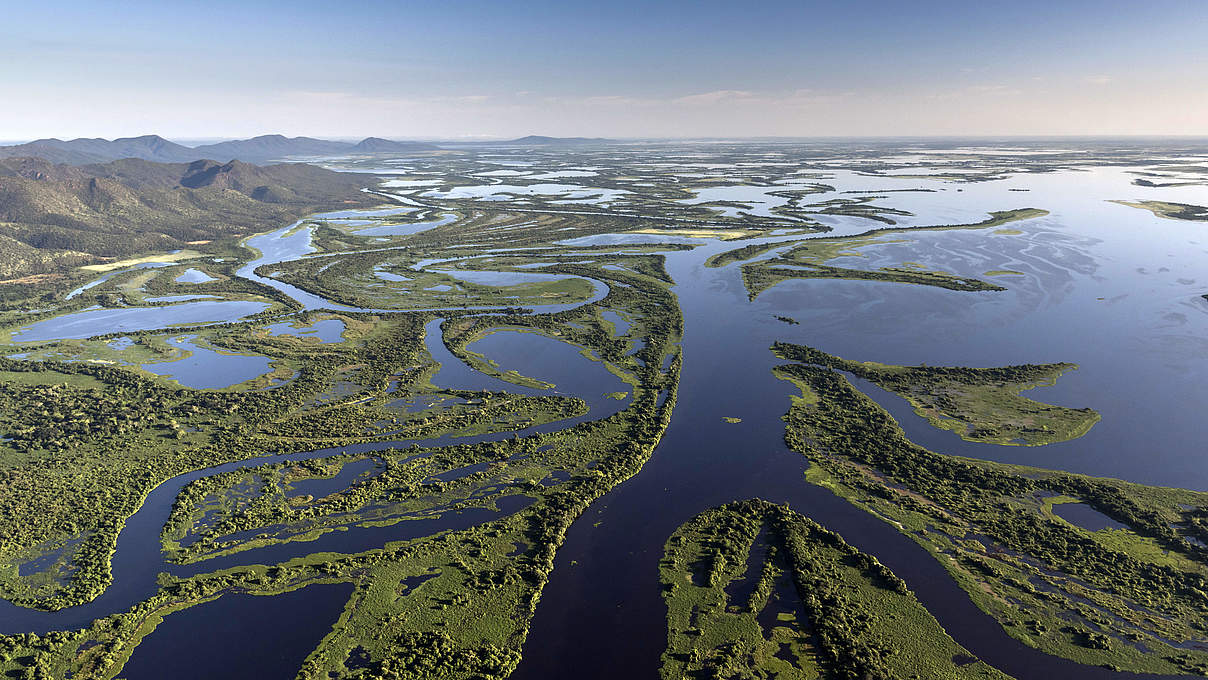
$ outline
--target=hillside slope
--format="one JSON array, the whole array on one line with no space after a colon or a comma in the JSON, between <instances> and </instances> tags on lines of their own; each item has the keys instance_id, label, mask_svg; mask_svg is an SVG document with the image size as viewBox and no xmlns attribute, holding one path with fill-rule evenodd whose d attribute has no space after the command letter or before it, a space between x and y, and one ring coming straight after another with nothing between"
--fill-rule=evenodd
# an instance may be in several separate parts
<instances>
[{"instance_id":1,"label":"hillside slope","mask_svg":"<svg viewBox=\"0 0 1208 680\"><path fill-rule=\"evenodd\" d=\"M0 159L0 279L51 271L58 266L153 251L179 248L190 242L238 236L281 226L318 209L365 206L379 202L361 191L365 177L335 172L304 164L285 164L261 167L237 161L223 164L208 160L184 164L166 164L134 159L82 166L57 165L40 158Z\"/></svg>"}]
</instances>

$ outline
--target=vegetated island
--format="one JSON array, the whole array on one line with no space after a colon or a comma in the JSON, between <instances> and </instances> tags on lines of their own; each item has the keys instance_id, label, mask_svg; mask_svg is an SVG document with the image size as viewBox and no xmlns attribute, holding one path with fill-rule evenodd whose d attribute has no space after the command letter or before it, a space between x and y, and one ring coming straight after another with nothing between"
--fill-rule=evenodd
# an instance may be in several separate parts
<instances>
[{"instance_id":1,"label":"vegetated island","mask_svg":"<svg viewBox=\"0 0 1208 680\"><path fill-rule=\"evenodd\" d=\"M1208 207L1189 204L1149 200L1132 201L1118 200L1111 200L1110 202L1136 208L1148 210L1157 216L1163 218L1190 221L1208 221Z\"/></svg>"},{"instance_id":2,"label":"vegetated island","mask_svg":"<svg viewBox=\"0 0 1208 680\"><path fill-rule=\"evenodd\" d=\"M1078 367L1072 364L1032 364L990 368L903 366L846 360L806 346L778 343L772 349L782 358L848 372L905 398L919 415L938 428L953 431L965 440L1003 445L1037 446L1070 440L1084 435L1101 417L1090 408L1077 409L1041 403L1021 396L1020 392L1036 387L1051 385L1064 373Z\"/></svg>"},{"instance_id":3,"label":"vegetated island","mask_svg":"<svg viewBox=\"0 0 1208 680\"><path fill-rule=\"evenodd\" d=\"M874 558L851 547L841 537L788 508L757 499L736 502L705 511L679 528L667 541L659 572L668 614L668 647L664 654L661 678L673 680L689 677L806 679L811 678L860 678L887 680L898 678L1007 679L1005 675L973 657L955 642L911 593L904 582Z\"/></svg>"}]
</instances>

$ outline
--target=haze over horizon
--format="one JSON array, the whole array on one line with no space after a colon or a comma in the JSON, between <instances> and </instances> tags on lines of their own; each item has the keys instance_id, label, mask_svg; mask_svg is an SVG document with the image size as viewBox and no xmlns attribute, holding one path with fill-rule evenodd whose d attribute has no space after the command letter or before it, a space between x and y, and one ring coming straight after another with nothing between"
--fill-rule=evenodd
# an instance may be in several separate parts
<instances>
[{"instance_id":1,"label":"haze over horizon","mask_svg":"<svg viewBox=\"0 0 1208 680\"><path fill-rule=\"evenodd\" d=\"M1208 4L1186 0L1147 3L1021 0L1004 7L939 0L911 5L883 2L658 3L618 2L598 7L534 1L521 7L483 1L430 4L350 3L333 17L327 2L216 2L203 6L162 5L138 0L113 6L70 0L52 5L10 6L0 30L0 83L10 95L0 113L0 139L16 141L47 137L120 137L156 133L172 139L249 137L266 133L347 138L373 135L409 139L511 138L530 134L627 138L682 137L1208 135L1208 49L1201 32L1208 23Z\"/></svg>"}]
</instances>

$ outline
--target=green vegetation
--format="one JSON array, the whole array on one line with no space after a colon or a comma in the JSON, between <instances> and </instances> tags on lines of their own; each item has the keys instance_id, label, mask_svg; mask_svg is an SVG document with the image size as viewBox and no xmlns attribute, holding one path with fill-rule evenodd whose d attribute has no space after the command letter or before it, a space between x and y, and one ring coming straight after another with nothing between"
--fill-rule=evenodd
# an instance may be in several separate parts
<instances>
[{"instance_id":1,"label":"green vegetation","mask_svg":"<svg viewBox=\"0 0 1208 680\"><path fill-rule=\"evenodd\" d=\"M774 249L785 246L786 242L773 242L771 243L752 244L713 255L705 263L706 267L720 268L733 263L747 260Z\"/></svg>"},{"instance_id":2,"label":"green vegetation","mask_svg":"<svg viewBox=\"0 0 1208 680\"><path fill-rule=\"evenodd\" d=\"M668 609L668 647L663 657L662 677L669 680L687 677L800 678L863 678L871 680L906 678L1004 678L1008 677L977 660L955 643L907 589L903 582L871 556L855 550L834 533L783 506L757 500L737 502L706 511L677 530L667 542L660 566L660 579Z\"/></svg>"},{"instance_id":3,"label":"green vegetation","mask_svg":"<svg viewBox=\"0 0 1208 680\"><path fill-rule=\"evenodd\" d=\"M289 488L307 480L329 478L358 457L336 456L300 464L263 466L199 480L182 492L167 531L170 548L182 529L203 526L205 537L258 526L277 531L292 522L295 540L306 540L341 525L348 531L427 517L453 518L472 508L492 508L501 498L527 498L525 509L468 529L444 531L351 556L315 554L274 567L248 566L186 580L165 579L157 596L128 612L101 620L83 634L69 633L54 647L37 640L11 639L13 648L33 652L37 663L61 675L68 670L90 677L113 677L138 640L151 630L157 618L225 592L279 592L306 580L353 581L358 587L336 627L306 662L300 678L362 677L503 677L514 667L534 607L566 528L594 499L639 469L670 419L679 360L666 372L650 367L640 370L632 404L619 414L554 433L426 452L413 449L379 451L383 469L321 499L263 492L281 482ZM679 338L674 306L662 308L668 317L643 322L642 328L663 329L646 335L648 355L665 353ZM241 547L209 542L220 553L280 540L281 536L254 538ZM356 671L344 663L355 653L365 657L365 665ZM400 509L392 518L378 507L385 500Z\"/></svg>"},{"instance_id":4,"label":"green vegetation","mask_svg":"<svg viewBox=\"0 0 1208 680\"><path fill-rule=\"evenodd\" d=\"M1208 207L1179 203L1148 200L1135 201L1113 200L1111 202L1131 207L1148 210L1160 218L1193 221L1208 221Z\"/></svg>"},{"instance_id":5,"label":"green vegetation","mask_svg":"<svg viewBox=\"0 0 1208 680\"><path fill-rule=\"evenodd\" d=\"M778 376L794 382L802 391L787 415L786 442L811 460L807 478L888 522L930 551L982 609L999 621L1010 635L1043 651L1082 662L1141 672L1208 674L1208 656L1200 647L1208 638L1208 553L1203 517L1208 516L1208 494L941 455L912 444L885 410L853 388L841 373L815 365L789 364L775 369ZM1126 526L1126 530L1088 531L1054 516L1051 503L1074 498Z\"/></svg>"},{"instance_id":6,"label":"green vegetation","mask_svg":"<svg viewBox=\"0 0 1208 680\"><path fill-rule=\"evenodd\" d=\"M273 462L200 478L182 491L162 535L171 560L202 566L219 556L256 558L254 548L295 545L306 556L308 543L388 526L399 539L351 556L316 553L274 566L246 566L183 580L163 577L158 595L125 612L100 620L85 632L2 638L7 650L0 672L44 672L53 677L115 677L136 644L162 617L228 592L271 594L314 582L352 581L358 587L341 620L306 663L302 677L503 677L515 664L535 605L566 527L597 497L638 470L657 442L674 407L681 319L660 257L641 246L622 254L586 247L573 254L482 254L474 265L488 271L524 264L608 284L603 300L551 314L532 314L505 304L493 315L444 314L443 340L462 360L490 366L465 348L493 332L523 330L570 343L628 383L631 390L610 395L625 402L619 413L554 432L430 450L389 448L366 454L333 455L296 464ZM585 414L582 400L558 395L538 397L438 388L429 382L438 368L424 349L423 330L434 312L383 314L311 312L288 318L297 329L336 319L345 326L338 342L267 333L268 314L248 321L187 329L208 346L271 357L285 381L266 391L268 377L228 390L193 391L124 368L169 353L164 330L122 334L128 347L110 346L111 337L34 344L24 348L44 363L5 361L2 372L45 372L43 378L5 381L21 437L5 444L8 468L0 479L8 508L0 578L5 596L28 606L53 609L91 599L109 583L108 562L121 523L156 485L179 473L222 462L364 442L508 432ZM217 293L230 300L263 289L232 275L240 261L201 261L148 272L120 272L70 306L115 299L138 304L148 296L177 293ZM100 420L68 442L53 430L62 423L83 422L76 402L127 415L130 423ZM218 280L178 285L173 278L192 265ZM319 243L359 238L332 226ZM628 323L623 335L603 312L621 313ZM496 290L485 290L483 303L511 302ZM540 220L539 233L567 222ZM442 254L435 242L424 253Z\"/></svg>"},{"instance_id":7,"label":"green vegetation","mask_svg":"<svg viewBox=\"0 0 1208 680\"><path fill-rule=\"evenodd\" d=\"M932 286L960 291L1000 291L1006 288L971 278L954 276L948 273L907 268L887 267L874 271L814 265L794 265L802 268L779 267L770 261L744 266L742 270L744 283L748 289L750 299L754 300L762 292L785 280L818 278L878 281Z\"/></svg>"},{"instance_id":8,"label":"green vegetation","mask_svg":"<svg viewBox=\"0 0 1208 680\"><path fill-rule=\"evenodd\" d=\"M1091 409L1075 409L1045 404L1020 396L1020 392L1040 386L1052 385L1062 374L1077 367L1071 364L1026 365L989 368L913 366L909 367L846 360L805 346L776 343L774 350L780 357L803 363L823 366L850 373L906 398L918 414L924 417L935 427L953 431L966 440L994 444L1035 446L1070 440L1084 435L1101 417Z\"/></svg>"}]
</instances>

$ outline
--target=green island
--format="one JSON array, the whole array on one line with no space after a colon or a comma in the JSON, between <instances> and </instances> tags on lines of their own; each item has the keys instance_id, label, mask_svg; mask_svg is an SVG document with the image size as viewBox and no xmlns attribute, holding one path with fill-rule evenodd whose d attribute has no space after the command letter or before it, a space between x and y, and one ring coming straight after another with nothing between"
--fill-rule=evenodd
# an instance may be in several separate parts
<instances>
[{"instance_id":1,"label":"green island","mask_svg":"<svg viewBox=\"0 0 1208 680\"><path fill-rule=\"evenodd\" d=\"M1012 637L1049 653L1085 663L1138 672L1208 674L1208 655L1201 646L1208 637L1208 535L1202 517L1208 494L938 454L911 443L887 412L853 387L843 374L817 363L791 363L775 368L776 375L795 384L801 391L785 418L787 445L810 458L806 481L822 486L894 526L934 555L982 610L993 616ZM1054 506L1078 501L1126 528L1090 531L1055 515ZM777 349L787 358L812 357L808 350L779 344Z\"/></svg>"},{"instance_id":2,"label":"green island","mask_svg":"<svg viewBox=\"0 0 1208 680\"><path fill-rule=\"evenodd\" d=\"M779 343L773 349L779 357L807 364L817 365L852 374L907 399L916 412L937 428L953 431L964 440L1005 445L1036 446L1065 441L1082 436L1100 419L1100 415L1090 408L1077 409L1041 403L1021 396L1019 392L1041 386L1052 385L1064 373L1077 367L1071 364L1025 365L991 368L913 366L909 367L847 360L808 347Z\"/></svg>"},{"instance_id":3,"label":"green island","mask_svg":"<svg viewBox=\"0 0 1208 680\"><path fill-rule=\"evenodd\" d=\"M1150 200L1129 201L1121 200L1113 200L1109 202L1150 211L1159 218L1192 221L1208 221L1208 207L1189 204Z\"/></svg>"},{"instance_id":4,"label":"green island","mask_svg":"<svg viewBox=\"0 0 1208 680\"><path fill-rule=\"evenodd\" d=\"M707 510L680 527L667 541L658 572L667 608L668 643L660 676L669 680L690 677L805 679L820 678L864 678L871 680L906 678L1008 678L975 658L951 639L903 583L876 559L851 547L838 535L786 507L750 499Z\"/></svg>"}]
</instances>

